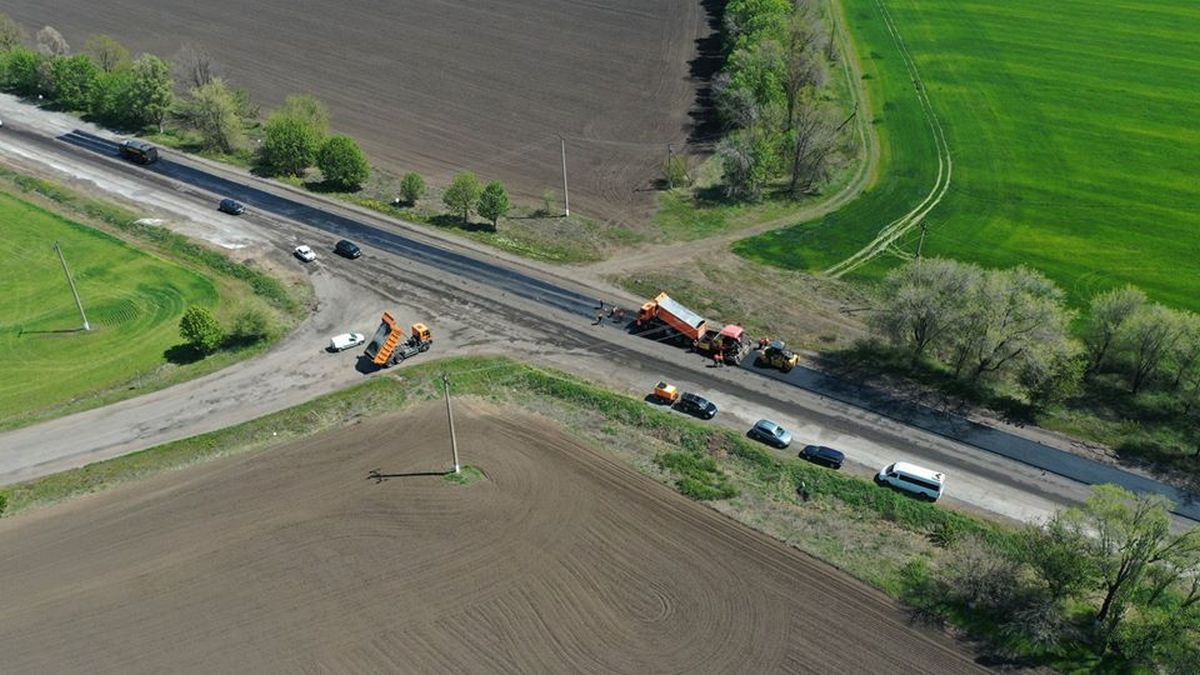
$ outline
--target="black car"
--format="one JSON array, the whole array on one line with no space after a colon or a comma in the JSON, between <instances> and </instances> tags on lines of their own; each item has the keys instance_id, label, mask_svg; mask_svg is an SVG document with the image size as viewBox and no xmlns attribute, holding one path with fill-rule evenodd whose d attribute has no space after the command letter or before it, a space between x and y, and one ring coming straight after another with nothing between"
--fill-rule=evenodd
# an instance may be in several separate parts
<instances>
[{"instance_id":1,"label":"black car","mask_svg":"<svg viewBox=\"0 0 1200 675\"><path fill-rule=\"evenodd\" d=\"M717 406L710 401L698 395L690 393L683 393L674 407L678 410L705 419L711 419L717 414L718 410Z\"/></svg>"},{"instance_id":2,"label":"black car","mask_svg":"<svg viewBox=\"0 0 1200 675\"><path fill-rule=\"evenodd\" d=\"M233 215L240 215L244 213L245 209L244 205L232 199L227 198L221 200L218 207L219 211Z\"/></svg>"},{"instance_id":3,"label":"black car","mask_svg":"<svg viewBox=\"0 0 1200 675\"><path fill-rule=\"evenodd\" d=\"M353 259L361 257L362 253L360 248L355 244L348 240L339 240L335 246L335 251L336 253L345 257Z\"/></svg>"},{"instance_id":4,"label":"black car","mask_svg":"<svg viewBox=\"0 0 1200 675\"><path fill-rule=\"evenodd\" d=\"M810 445L806 445L799 453L799 457L808 461L835 469L840 469L844 461L845 457L844 453L838 450L824 446Z\"/></svg>"}]
</instances>

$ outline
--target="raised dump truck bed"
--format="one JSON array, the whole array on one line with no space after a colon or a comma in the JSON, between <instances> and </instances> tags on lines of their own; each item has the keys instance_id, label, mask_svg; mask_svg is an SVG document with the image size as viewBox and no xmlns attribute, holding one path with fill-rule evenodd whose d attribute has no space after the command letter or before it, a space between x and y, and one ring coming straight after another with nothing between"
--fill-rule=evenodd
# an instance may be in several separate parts
<instances>
[{"instance_id":1,"label":"raised dump truck bed","mask_svg":"<svg viewBox=\"0 0 1200 675\"><path fill-rule=\"evenodd\" d=\"M707 329L707 321L699 315L671 298L665 292L659 294L653 299L644 304L641 308L636 319L637 327L647 329L657 322L665 325L677 333L689 344L697 340L704 335Z\"/></svg>"},{"instance_id":2,"label":"raised dump truck bed","mask_svg":"<svg viewBox=\"0 0 1200 675\"><path fill-rule=\"evenodd\" d=\"M414 355L428 351L432 343L432 335L427 326L419 322L412 326L411 335L406 337L403 328L390 313L385 312L381 319L381 323L364 353L376 366L385 367L398 363Z\"/></svg>"}]
</instances>

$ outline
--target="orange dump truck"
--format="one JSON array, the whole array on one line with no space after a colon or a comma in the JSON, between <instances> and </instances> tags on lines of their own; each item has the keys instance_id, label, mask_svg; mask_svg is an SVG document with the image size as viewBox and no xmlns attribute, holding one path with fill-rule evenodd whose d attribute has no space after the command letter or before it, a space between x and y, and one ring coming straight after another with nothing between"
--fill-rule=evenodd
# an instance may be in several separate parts
<instances>
[{"instance_id":1,"label":"orange dump truck","mask_svg":"<svg viewBox=\"0 0 1200 675\"><path fill-rule=\"evenodd\" d=\"M406 336L403 328L390 313L384 312L379 327L365 350L365 354L376 366L387 367L400 362L414 355L428 351L432 343L432 335L427 326L421 323L412 324L411 335Z\"/></svg>"},{"instance_id":2,"label":"orange dump truck","mask_svg":"<svg viewBox=\"0 0 1200 675\"><path fill-rule=\"evenodd\" d=\"M737 364L750 349L743 327L733 325L722 327L718 324L713 324L671 298L664 291L651 300L643 304L635 320L635 328L641 332L661 331L663 341L673 340L678 343L708 354L721 353L726 363Z\"/></svg>"}]
</instances>

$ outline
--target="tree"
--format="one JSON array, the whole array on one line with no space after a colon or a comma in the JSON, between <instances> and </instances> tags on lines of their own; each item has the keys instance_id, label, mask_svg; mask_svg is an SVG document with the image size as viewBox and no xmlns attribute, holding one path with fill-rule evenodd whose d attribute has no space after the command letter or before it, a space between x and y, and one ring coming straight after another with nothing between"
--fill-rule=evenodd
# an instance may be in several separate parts
<instances>
[{"instance_id":1,"label":"tree","mask_svg":"<svg viewBox=\"0 0 1200 675\"><path fill-rule=\"evenodd\" d=\"M497 227L499 219L507 214L510 206L508 194L503 184L498 181L493 181L488 183L483 190L479 199L478 208L479 214L491 222L494 231Z\"/></svg>"},{"instance_id":2,"label":"tree","mask_svg":"<svg viewBox=\"0 0 1200 675\"><path fill-rule=\"evenodd\" d=\"M717 152L722 164L725 194L730 198L748 201L756 201L761 200L776 166L776 148L770 136L759 130L763 127L759 126L731 133L718 144Z\"/></svg>"},{"instance_id":3,"label":"tree","mask_svg":"<svg viewBox=\"0 0 1200 675\"><path fill-rule=\"evenodd\" d=\"M117 126L128 126L132 119L131 93L134 81L133 73L129 69L110 72L100 72L93 88L89 109L92 115L106 124Z\"/></svg>"},{"instance_id":4,"label":"tree","mask_svg":"<svg viewBox=\"0 0 1200 675\"><path fill-rule=\"evenodd\" d=\"M27 33L23 26L22 26L6 14L0 13L0 52L10 51L22 46L27 38Z\"/></svg>"},{"instance_id":5,"label":"tree","mask_svg":"<svg viewBox=\"0 0 1200 675\"><path fill-rule=\"evenodd\" d=\"M252 344L263 341L271 336L273 329L270 320L266 314L259 310L251 309L243 312L237 316L230 336L240 344Z\"/></svg>"},{"instance_id":6,"label":"tree","mask_svg":"<svg viewBox=\"0 0 1200 675\"><path fill-rule=\"evenodd\" d=\"M1195 569L1172 565L1172 561L1191 561L1192 566L1200 556L1200 529L1191 529L1175 536L1170 531L1169 502L1162 495L1138 495L1115 485L1101 485L1094 488L1082 507L1068 509L1063 515L1063 526L1073 539L1080 543L1079 561L1096 567L1103 599L1094 617L1098 633L1097 649L1102 654L1125 617L1126 611L1148 571L1153 567L1185 574ZM1182 580L1185 576L1177 576L1171 581Z\"/></svg>"},{"instance_id":7,"label":"tree","mask_svg":"<svg viewBox=\"0 0 1200 675\"><path fill-rule=\"evenodd\" d=\"M1179 311L1176 314L1178 337L1171 346L1167 355L1167 364L1172 374L1171 389L1178 392L1184 383L1196 379L1198 375L1197 371L1200 364L1200 317L1191 312Z\"/></svg>"},{"instance_id":8,"label":"tree","mask_svg":"<svg viewBox=\"0 0 1200 675\"><path fill-rule=\"evenodd\" d=\"M181 108L181 115L188 125L200 132L205 147L228 153L233 151L243 140L241 121L237 113L237 104L231 91L221 78L214 78L209 83L192 89L189 98Z\"/></svg>"},{"instance_id":9,"label":"tree","mask_svg":"<svg viewBox=\"0 0 1200 675\"><path fill-rule=\"evenodd\" d=\"M790 131L794 125L796 112L801 102L803 92L813 90L822 86L827 78L823 49L828 39L818 14L809 5L799 5L789 19L783 37L783 85L786 102L785 131Z\"/></svg>"},{"instance_id":10,"label":"tree","mask_svg":"<svg viewBox=\"0 0 1200 675\"><path fill-rule=\"evenodd\" d=\"M1137 394L1151 377L1157 373L1181 334L1181 327L1176 313L1162 305L1153 304L1142 307L1123 323L1117 336L1118 349L1127 361L1127 369L1131 393Z\"/></svg>"},{"instance_id":11,"label":"tree","mask_svg":"<svg viewBox=\"0 0 1200 675\"><path fill-rule=\"evenodd\" d=\"M84 52L92 57L101 71L108 73L128 68L131 64L131 59L129 51L111 36L102 34L93 36L86 41L84 48Z\"/></svg>"},{"instance_id":12,"label":"tree","mask_svg":"<svg viewBox=\"0 0 1200 675\"><path fill-rule=\"evenodd\" d=\"M787 193L794 199L814 192L818 184L829 177L829 160L837 144L837 134L829 110L812 98L805 98L795 103L789 118L789 129L786 135L790 152L791 176Z\"/></svg>"},{"instance_id":13,"label":"tree","mask_svg":"<svg viewBox=\"0 0 1200 675\"><path fill-rule=\"evenodd\" d=\"M175 72L175 79L185 86L190 89L202 87L211 83L217 76L217 67L212 57L206 51L195 45L188 43L183 45L172 60Z\"/></svg>"},{"instance_id":14,"label":"tree","mask_svg":"<svg viewBox=\"0 0 1200 675\"><path fill-rule=\"evenodd\" d=\"M265 135L261 151L261 161L275 172L286 175L301 175L316 159L321 140L310 125L298 118L276 113L270 118L265 127Z\"/></svg>"},{"instance_id":15,"label":"tree","mask_svg":"<svg viewBox=\"0 0 1200 675\"><path fill-rule=\"evenodd\" d=\"M38 31L35 36L35 41L39 52L46 57L66 56L70 52L70 48L66 40L57 30L52 27L47 25Z\"/></svg>"},{"instance_id":16,"label":"tree","mask_svg":"<svg viewBox=\"0 0 1200 675\"><path fill-rule=\"evenodd\" d=\"M298 120L307 125L319 139L323 139L329 132L330 115L324 103L314 96L310 95L299 94L286 97L284 104L274 113L277 115L290 117Z\"/></svg>"},{"instance_id":17,"label":"tree","mask_svg":"<svg viewBox=\"0 0 1200 675\"><path fill-rule=\"evenodd\" d=\"M481 186L474 174L468 172L456 175L443 195L443 201L449 210L459 215L464 223L468 223L471 212L477 207L481 194Z\"/></svg>"},{"instance_id":18,"label":"tree","mask_svg":"<svg viewBox=\"0 0 1200 675\"><path fill-rule=\"evenodd\" d=\"M50 62L53 81L54 98L64 107L71 110L85 110L90 108L94 91L100 71L87 55L82 54L73 56L58 56Z\"/></svg>"},{"instance_id":19,"label":"tree","mask_svg":"<svg viewBox=\"0 0 1200 675\"><path fill-rule=\"evenodd\" d=\"M165 61L151 54L142 54L134 61L132 69L132 80L129 90L129 115L132 123L138 126L154 123L162 133L165 120L174 102L174 85L170 65Z\"/></svg>"},{"instance_id":20,"label":"tree","mask_svg":"<svg viewBox=\"0 0 1200 675\"><path fill-rule=\"evenodd\" d=\"M211 312L203 306L194 305L187 309L180 320L180 334L187 344L203 354L209 354L215 351L220 345L224 338L223 330Z\"/></svg>"},{"instance_id":21,"label":"tree","mask_svg":"<svg viewBox=\"0 0 1200 675\"><path fill-rule=\"evenodd\" d=\"M324 142L317 155L317 164L327 182L342 189L351 191L359 189L370 175L370 166L360 147L351 137L343 135L334 135Z\"/></svg>"},{"instance_id":22,"label":"tree","mask_svg":"<svg viewBox=\"0 0 1200 675\"><path fill-rule=\"evenodd\" d=\"M410 206L415 206L418 200L425 195L426 187L425 183L421 175L415 172L411 172L404 175L401 181L400 188L401 195L405 201Z\"/></svg>"},{"instance_id":23,"label":"tree","mask_svg":"<svg viewBox=\"0 0 1200 675\"><path fill-rule=\"evenodd\" d=\"M4 79L3 84L5 89L9 90L20 96L32 96L38 92L40 84L40 68L43 58L37 51L22 47L17 47L4 54L5 67L3 74Z\"/></svg>"},{"instance_id":24,"label":"tree","mask_svg":"<svg viewBox=\"0 0 1200 675\"><path fill-rule=\"evenodd\" d=\"M1146 296L1141 290L1131 286L1125 287L1108 291L1094 297L1092 301L1087 324L1084 330L1083 339L1088 351L1088 376L1097 372L1104 366L1123 323L1146 304Z\"/></svg>"},{"instance_id":25,"label":"tree","mask_svg":"<svg viewBox=\"0 0 1200 675\"><path fill-rule=\"evenodd\" d=\"M965 374L969 381L975 382L985 375L1002 377L1007 373L1018 373L1030 359L1042 358L1048 353L1067 349L1068 329L1073 313L1065 307L1063 291L1039 272L1022 267L1009 270L991 270L984 273L982 280L967 297L968 304L964 317L952 333L949 347L950 361L957 377Z\"/></svg>"},{"instance_id":26,"label":"tree","mask_svg":"<svg viewBox=\"0 0 1200 675\"><path fill-rule=\"evenodd\" d=\"M881 287L881 294L877 310L871 313L868 319L872 327L893 345L905 351L914 365L929 352L930 348L939 346L947 336L950 330L961 322L966 309L965 301L971 291L979 282L982 274L978 267L950 260L934 258L917 260L890 271Z\"/></svg>"}]
</instances>

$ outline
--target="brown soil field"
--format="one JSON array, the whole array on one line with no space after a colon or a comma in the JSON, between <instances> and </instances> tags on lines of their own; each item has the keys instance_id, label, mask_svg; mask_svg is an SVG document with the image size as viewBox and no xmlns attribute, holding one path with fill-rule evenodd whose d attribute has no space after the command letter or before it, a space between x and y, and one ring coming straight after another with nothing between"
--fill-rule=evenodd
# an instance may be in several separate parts
<instances>
[{"instance_id":1,"label":"brown soil field","mask_svg":"<svg viewBox=\"0 0 1200 675\"><path fill-rule=\"evenodd\" d=\"M335 130L357 136L374 163L393 171L417 170L443 185L456 171L472 170L483 178L504 180L519 200L535 205L548 188L562 192L558 134L566 137L572 205L584 215L632 224L647 217L653 202L650 185L660 174L667 143L684 144L693 126L689 113L701 85L691 71L703 68L696 42L712 34L702 0L418 0L408 2L284 0L211 0L193 3L164 3L142 0L5 0L2 10L34 32L48 23L60 31L78 52L91 34L110 34L133 50L171 57L189 42L214 55L219 72L269 110L291 93L312 92L330 104Z\"/></svg>"},{"instance_id":2,"label":"brown soil field","mask_svg":"<svg viewBox=\"0 0 1200 675\"><path fill-rule=\"evenodd\" d=\"M562 435L547 421L475 404L461 406L456 416L464 459L486 471L487 479L467 486L452 485L434 474L370 480L368 473L417 474L444 467L449 459L444 407L433 404L262 453L232 457L0 521L0 567L3 571L0 641L4 672L241 672L310 670L416 672L965 672L977 670L967 653L945 637L910 626L901 608L843 574L712 511Z\"/></svg>"}]
</instances>

